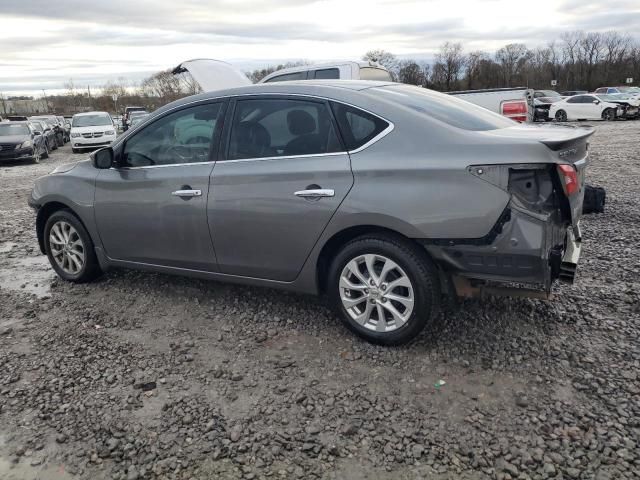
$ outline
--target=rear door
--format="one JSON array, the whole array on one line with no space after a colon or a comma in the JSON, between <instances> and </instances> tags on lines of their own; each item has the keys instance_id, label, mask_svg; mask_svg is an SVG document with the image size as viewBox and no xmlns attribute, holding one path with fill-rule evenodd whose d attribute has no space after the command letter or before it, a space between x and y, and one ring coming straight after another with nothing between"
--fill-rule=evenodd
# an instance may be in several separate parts
<instances>
[{"instance_id":1,"label":"rear door","mask_svg":"<svg viewBox=\"0 0 640 480\"><path fill-rule=\"evenodd\" d=\"M213 171L208 206L208 218L220 271L228 274L283 281L294 281L317 240L353 184L349 157L338 138L336 127L327 101L307 97L261 95L242 97L231 102L225 125L226 155L217 162Z\"/></svg>"},{"instance_id":2,"label":"rear door","mask_svg":"<svg viewBox=\"0 0 640 480\"><path fill-rule=\"evenodd\" d=\"M100 171L96 180L95 201L95 215L99 233L107 255L114 260L206 271L215 271L216 261L207 221L206 209L210 175L214 164L225 104L214 101L186 107L160 117L127 139L116 151L119 167Z\"/></svg>"}]
</instances>

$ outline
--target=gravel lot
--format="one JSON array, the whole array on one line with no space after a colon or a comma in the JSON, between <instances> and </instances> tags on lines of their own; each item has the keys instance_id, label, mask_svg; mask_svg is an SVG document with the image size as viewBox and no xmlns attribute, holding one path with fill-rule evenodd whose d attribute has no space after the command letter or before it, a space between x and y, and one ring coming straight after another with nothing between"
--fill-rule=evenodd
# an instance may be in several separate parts
<instances>
[{"instance_id":1,"label":"gravel lot","mask_svg":"<svg viewBox=\"0 0 640 480\"><path fill-rule=\"evenodd\" d=\"M445 311L417 341L403 348L372 347L349 334L325 307L322 300L275 291L138 272L112 271L89 286L58 282L37 247L33 214L25 203L33 181L57 165L82 158L65 146L39 165L0 166L0 479L202 479L207 478L462 479L615 479L640 477L640 266L639 261L640 121L632 122L597 123L591 146L590 184L605 186L609 197L605 214L585 217L583 225L585 244L576 285L556 287L554 303L525 299L492 299L466 302L460 310Z\"/></svg>"}]
</instances>

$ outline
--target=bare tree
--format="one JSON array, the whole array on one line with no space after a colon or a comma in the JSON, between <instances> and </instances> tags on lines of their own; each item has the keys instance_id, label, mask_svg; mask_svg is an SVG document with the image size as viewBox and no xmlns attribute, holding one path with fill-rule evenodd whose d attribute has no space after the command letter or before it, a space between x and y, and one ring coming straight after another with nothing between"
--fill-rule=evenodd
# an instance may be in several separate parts
<instances>
[{"instance_id":1,"label":"bare tree","mask_svg":"<svg viewBox=\"0 0 640 480\"><path fill-rule=\"evenodd\" d=\"M362 58L362 60L376 62L383 66L388 70L394 74L397 74L400 67L400 63L397 57L393 54L387 51L380 49L375 49L367 52Z\"/></svg>"},{"instance_id":2,"label":"bare tree","mask_svg":"<svg viewBox=\"0 0 640 480\"><path fill-rule=\"evenodd\" d=\"M398 71L398 82L421 86L426 86L427 76L425 73L425 68L412 60L408 60L400 63L400 67Z\"/></svg>"},{"instance_id":3,"label":"bare tree","mask_svg":"<svg viewBox=\"0 0 640 480\"><path fill-rule=\"evenodd\" d=\"M437 83L441 84L447 91L457 87L459 78L466 62L461 43L457 43L445 42L440 48L439 54L436 54L436 60L433 71L436 75Z\"/></svg>"},{"instance_id":4,"label":"bare tree","mask_svg":"<svg viewBox=\"0 0 640 480\"><path fill-rule=\"evenodd\" d=\"M525 44L513 43L504 46L496 52L496 61L500 64L504 80L507 86L513 86L512 84L520 72L527 59L529 52Z\"/></svg>"}]
</instances>

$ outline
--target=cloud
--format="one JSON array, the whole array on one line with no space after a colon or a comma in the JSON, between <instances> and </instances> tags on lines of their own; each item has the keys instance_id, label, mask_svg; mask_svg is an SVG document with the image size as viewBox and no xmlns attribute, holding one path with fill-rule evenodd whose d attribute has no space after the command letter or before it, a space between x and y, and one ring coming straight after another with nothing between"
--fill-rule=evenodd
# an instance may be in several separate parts
<instances>
[{"instance_id":1,"label":"cloud","mask_svg":"<svg viewBox=\"0 0 640 480\"><path fill-rule=\"evenodd\" d=\"M187 58L208 57L260 66L290 59L320 60L358 58L369 49L383 48L406 58L431 58L444 41L461 41L467 50L493 51L507 43L521 42L533 47L558 38L565 31L578 29L599 31L614 30L636 35L640 19L640 2L633 0L537 0L534 11L527 0L461 0L447 4L437 0L213 0L110 0L90 3L85 0L56 1L54 9L50 0L0 1L0 18L4 24L0 55L0 90L52 88L71 78L97 86L120 76L138 80L144 74L173 66Z\"/></svg>"}]
</instances>

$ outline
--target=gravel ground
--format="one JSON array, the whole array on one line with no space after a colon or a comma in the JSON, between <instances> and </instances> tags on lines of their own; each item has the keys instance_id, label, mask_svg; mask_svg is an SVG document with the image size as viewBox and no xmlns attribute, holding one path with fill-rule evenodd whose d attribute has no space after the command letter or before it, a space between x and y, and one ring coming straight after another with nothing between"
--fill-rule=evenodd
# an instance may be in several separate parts
<instances>
[{"instance_id":1,"label":"gravel ground","mask_svg":"<svg viewBox=\"0 0 640 480\"><path fill-rule=\"evenodd\" d=\"M615 479L640 477L640 268L639 264L640 122L599 123L591 145L590 183L607 187L607 213L586 217L582 223L585 242L577 284L556 287L554 303L527 299L492 299L466 302L460 310L446 311L415 342L403 348L374 347L350 335L319 299L268 290L138 272L112 271L91 285L73 285L56 280L36 244L33 215L25 201L34 179L60 164L81 158L64 146L41 164L0 166L0 479L203 479L207 478L502 479Z\"/></svg>"}]
</instances>

